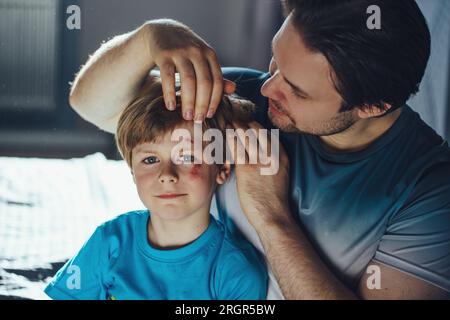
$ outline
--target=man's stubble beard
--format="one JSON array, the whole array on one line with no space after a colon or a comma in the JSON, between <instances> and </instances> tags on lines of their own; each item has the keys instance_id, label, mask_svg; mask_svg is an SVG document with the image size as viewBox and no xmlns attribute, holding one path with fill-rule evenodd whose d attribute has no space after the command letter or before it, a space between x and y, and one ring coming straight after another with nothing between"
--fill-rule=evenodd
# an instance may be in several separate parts
<instances>
[{"instance_id":1,"label":"man's stubble beard","mask_svg":"<svg viewBox=\"0 0 450 320\"><path fill-rule=\"evenodd\" d=\"M293 118L283 110L287 114L283 117L288 119L289 121L285 123L280 122L278 118L281 116L272 115L268 110L268 117L272 124L284 132L291 133L303 133L320 136L327 136L337 134L342 132L348 129L356 123L359 119L352 110L340 112L333 117L327 121L317 123L311 127L303 128L298 126Z\"/></svg>"}]
</instances>

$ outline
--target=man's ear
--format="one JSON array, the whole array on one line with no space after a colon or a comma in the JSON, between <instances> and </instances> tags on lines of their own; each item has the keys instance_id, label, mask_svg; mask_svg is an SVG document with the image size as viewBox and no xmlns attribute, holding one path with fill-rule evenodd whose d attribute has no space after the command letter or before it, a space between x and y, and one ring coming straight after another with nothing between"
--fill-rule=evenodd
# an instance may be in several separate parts
<instances>
[{"instance_id":1,"label":"man's ear","mask_svg":"<svg viewBox=\"0 0 450 320\"><path fill-rule=\"evenodd\" d=\"M385 103L382 110L378 107L377 106L369 105L358 107L358 115L361 119L365 119L377 117L384 115L386 112L392 108L392 105Z\"/></svg>"},{"instance_id":2,"label":"man's ear","mask_svg":"<svg viewBox=\"0 0 450 320\"><path fill-rule=\"evenodd\" d=\"M219 167L219 171L216 178L216 182L220 185L225 183L228 179L230 175L231 171L231 166L229 163L225 163Z\"/></svg>"}]
</instances>

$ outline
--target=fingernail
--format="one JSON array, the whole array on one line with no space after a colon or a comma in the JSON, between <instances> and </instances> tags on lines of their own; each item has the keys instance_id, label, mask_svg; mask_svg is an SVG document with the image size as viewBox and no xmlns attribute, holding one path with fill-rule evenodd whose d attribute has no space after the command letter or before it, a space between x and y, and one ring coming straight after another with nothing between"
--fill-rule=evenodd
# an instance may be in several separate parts
<instances>
[{"instance_id":1,"label":"fingernail","mask_svg":"<svg viewBox=\"0 0 450 320\"><path fill-rule=\"evenodd\" d=\"M212 118L214 115L214 110L210 109L207 114L208 119L209 118Z\"/></svg>"},{"instance_id":2,"label":"fingernail","mask_svg":"<svg viewBox=\"0 0 450 320\"><path fill-rule=\"evenodd\" d=\"M173 101L169 101L167 105L167 108L170 110L175 110L175 105Z\"/></svg>"},{"instance_id":3,"label":"fingernail","mask_svg":"<svg viewBox=\"0 0 450 320\"><path fill-rule=\"evenodd\" d=\"M204 119L204 118L203 114L197 114L195 118L195 123L203 123Z\"/></svg>"},{"instance_id":4,"label":"fingernail","mask_svg":"<svg viewBox=\"0 0 450 320\"><path fill-rule=\"evenodd\" d=\"M185 115L185 119L188 120L192 120L193 114L192 110L190 110L186 112Z\"/></svg>"}]
</instances>

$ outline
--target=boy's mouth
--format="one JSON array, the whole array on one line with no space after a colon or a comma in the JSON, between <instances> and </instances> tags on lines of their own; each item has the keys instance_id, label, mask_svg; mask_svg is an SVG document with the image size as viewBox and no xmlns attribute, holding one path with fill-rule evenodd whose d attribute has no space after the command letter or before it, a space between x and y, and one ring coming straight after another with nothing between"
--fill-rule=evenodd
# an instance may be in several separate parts
<instances>
[{"instance_id":1,"label":"boy's mouth","mask_svg":"<svg viewBox=\"0 0 450 320\"><path fill-rule=\"evenodd\" d=\"M164 193L166 194L162 194L155 196L162 199L171 199L179 197L185 196L188 194L184 194L168 193Z\"/></svg>"}]
</instances>

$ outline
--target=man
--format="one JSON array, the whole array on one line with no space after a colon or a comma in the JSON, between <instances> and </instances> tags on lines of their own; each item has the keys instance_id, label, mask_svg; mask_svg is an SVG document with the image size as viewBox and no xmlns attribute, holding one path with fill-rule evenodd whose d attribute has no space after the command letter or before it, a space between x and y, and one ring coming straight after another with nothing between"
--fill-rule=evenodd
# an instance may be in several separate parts
<instances>
[{"instance_id":1,"label":"man","mask_svg":"<svg viewBox=\"0 0 450 320\"><path fill-rule=\"evenodd\" d=\"M237 93L254 101L259 108L258 121L266 127L276 126L282 130L281 138L289 156L289 162L284 151L280 155L280 169L276 175L261 176L259 165L236 165L236 188L229 186L219 195L219 209L227 214L244 230L247 219L260 241L268 262L286 299L402 299L448 298L450 288L450 151L446 143L405 104L408 98L418 90L430 53L430 35L424 17L413 0L322 0L286 0L286 21L272 40L273 55L268 74L244 69L220 69L215 53L206 43L185 26L170 20L150 21L131 33L117 37L101 47L84 66L75 80L70 97L71 104L80 115L107 131L114 132L121 110L133 99L151 69L160 68L166 105L171 110L174 104L174 73L180 73L184 119L200 122L214 113L223 91ZM367 28L367 7L377 5L382 12L381 30ZM231 204L233 197L238 197L246 218L239 218ZM252 123L251 128L262 128L258 123Z\"/></svg>"}]
</instances>

